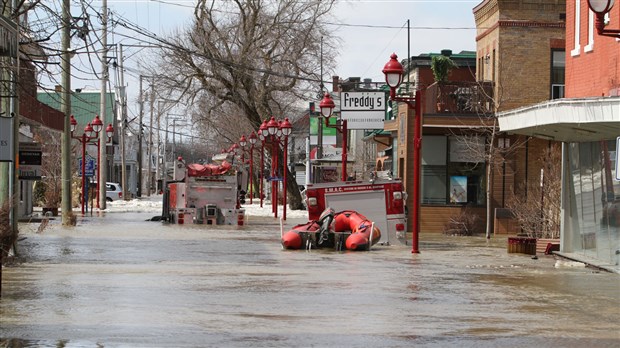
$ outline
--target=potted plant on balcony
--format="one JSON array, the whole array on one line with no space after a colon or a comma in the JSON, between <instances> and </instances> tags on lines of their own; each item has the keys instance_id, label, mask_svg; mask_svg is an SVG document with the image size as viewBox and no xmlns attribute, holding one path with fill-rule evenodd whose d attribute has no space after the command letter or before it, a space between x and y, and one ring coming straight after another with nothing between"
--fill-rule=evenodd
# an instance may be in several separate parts
<instances>
[{"instance_id":1,"label":"potted plant on balcony","mask_svg":"<svg viewBox=\"0 0 620 348\"><path fill-rule=\"evenodd\" d=\"M442 87L448 80L449 75L452 68L456 67L456 65L452 59L448 56L442 54L442 55L433 56L431 60L431 69L438 89L437 98L437 111L441 111L443 109L442 94Z\"/></svg>"}]
</instances>

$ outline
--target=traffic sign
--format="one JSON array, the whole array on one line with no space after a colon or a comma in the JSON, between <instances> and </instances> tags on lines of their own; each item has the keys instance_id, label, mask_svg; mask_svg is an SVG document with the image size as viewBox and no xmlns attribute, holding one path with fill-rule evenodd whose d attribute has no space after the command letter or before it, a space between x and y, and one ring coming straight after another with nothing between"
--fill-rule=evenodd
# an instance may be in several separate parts
<instances>
[{"instance_id":1,"label":"traffic sign","mask_svg":"<svg viewBox=\"0 0 620 348\"><path fill-rule=\"evenodd\" d=\"M95 172L95 158L87 154L86 156L85 171L85 176L88 177L93 177ZM78 160L78 175L82 177L82 159L81 156Z\"/></svg>"}]
</instances>

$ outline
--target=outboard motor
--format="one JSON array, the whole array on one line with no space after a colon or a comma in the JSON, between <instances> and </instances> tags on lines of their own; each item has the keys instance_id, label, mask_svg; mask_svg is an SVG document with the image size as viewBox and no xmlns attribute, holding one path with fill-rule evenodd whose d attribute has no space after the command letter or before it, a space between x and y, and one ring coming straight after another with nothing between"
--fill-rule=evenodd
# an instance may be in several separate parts
<instances>
[{"instance_id":1,"label":"outboard motor","mask_svg":"<svg viewBox=\"0 0 620 348\"><path fill-rule=\"evenodd\" d=\"M335 212L332 208L328 207L319 217L320 230L319 235L318 246L322 246L329 241L329 236L331 231L331 227L334 219Z\"/></svg>"}]
</instances>

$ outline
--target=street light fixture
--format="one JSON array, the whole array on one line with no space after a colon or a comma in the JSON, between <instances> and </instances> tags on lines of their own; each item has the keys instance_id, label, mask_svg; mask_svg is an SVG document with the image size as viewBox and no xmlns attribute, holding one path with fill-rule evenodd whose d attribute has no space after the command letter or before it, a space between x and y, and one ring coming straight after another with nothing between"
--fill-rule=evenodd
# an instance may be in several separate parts
<instances>
[{"instance_id":1,"label":"street light fixture","mask_svg":"<svg viewBox=\"0 0 620 348\"><path fill-rule=\"evenodd\" d=\"M616 29L605 29L605 15L610 12L614 4L614 0L588 0L588 5L590 9L594 12L596 16L595 25L598 35L619 38L620 36L620 30Z\"/></svg>"},{"instance_id":2,"label":"street light fixture","mask_svg":"<svg viewBox=\"0 0 620 348\"><path fill-rule=\"evenodd\" d=\"M249 175L250 185L250 204L254 203L253 202L253 150L254 146L257 141L257 137L255 132L253 131L252 131L249 136L250 150L250 171Z\"/></svg>"},{"instance_id":3,"label":"street light fixture","mask_svg":"<svg viewBox=\"0 0 620 348\"><path fill-rule=\"evenodd\" d=\"M403 67L397 59L397 55L394 53L390 56L390 60L385 65L382 71L385 76L386 82L390 88L390 100L397 102L402 102L407 104L409 110L414 110L415 114L413 159L414 163L413 184L413 202L412 223L413 227L412 236L412 253L419 253L418 242L419 236L420 196L420 184L421 160L420 156L421 152L422 138L421 131L422 125L421 120L422 116L421 111L422 99L421 92L417 90L414 98L408 97L396 96L396 90L402 81L402 75L404 71Z\"/></svg>"},{"instance_id":4,"label":"street light fixture","mask_svg":"<svg viewBox=\"0 0 620 348\"><path fill-rule=\"evenodd\" d=\"M97 179L96 190L96 206L99 210L100 206L99 200L101 180L100 179L100 160L101 156L100 155L100 141L98 136L97 138L97 171L96 175ZM95 132L99 134L103 127L103 122L100 120L99 115L96 115L94 120L92 121L92 125ZM107 134L107 128L106 131Z\"/></svg>"},{"instance_id":5,"label":"street light fixture","mask_svg":"<svg viewBox=\"0 0 620 348\"><path fill-rule=\"evenodd\" d=\"M348 136L347 124L347 120L340 120L340 125L329 125L329 117L332 116L335 105L334 101L329 93L325 93L323 98L319 104L321 114L324 118L326 127L336 128L338 132L342 133L342 163L341 178L342 182L347 181L347 171L346 167L347 163L347 150L348 144L347 140Z\"/></svg>"},{"instance_id":6,"label":"street light fixture","mask_svg":"<svg viewBox=\"0 0 620 348\"><path fill-rule=\"evenodd\" d=\"M283 161L283 220L286 220L287 202L287 180L288 164L287 160L288 146L288 138L292 131L292 126L287 117L280 124L279 131L277 131L281 134L280 137L283 141L283 150L284 154Z\"/></svg>"},{"instance_id":7,"label":"street light fixture","mask_svg":"<svg viewBox=\"0 0 620 348\"><path fill-rule=\"evenodd\" d=\"M85 183L86 169L86 144L92 140L97 138L103 127L102 122L97 115L90 124L89 122L85 127L81 136L74 136L74 132L78 124L73 115L70 115L70 125L71 137L80 141L82 148L82 163L81 168L82 180L81 185L82 189L81 200L81 212L83 216L85 213L85 194L87 190ZM113 133L113 128L110 123L106 128L106 135L110 141ZM98 179L97 186L97 194L99 193L100 183ZM98 138L96 143L99 149L99 142Z\"/></svg>"},{"instance_id":8,"label":"street light fixture","mask_svg":"<svg viewBox=\"0 0 620 348\"><path fill-rule=\"evenodd\" d=\"M260 172L260 182L259 187L260 191L259 195L260 199L260 207L263 208L264 192L263 182L264 180L264 150L267 134L268 136L267 127L267 120L264 120L260 127L259 126L258 136L261 141L261 149Z\"/></svg>"}]
</instances>

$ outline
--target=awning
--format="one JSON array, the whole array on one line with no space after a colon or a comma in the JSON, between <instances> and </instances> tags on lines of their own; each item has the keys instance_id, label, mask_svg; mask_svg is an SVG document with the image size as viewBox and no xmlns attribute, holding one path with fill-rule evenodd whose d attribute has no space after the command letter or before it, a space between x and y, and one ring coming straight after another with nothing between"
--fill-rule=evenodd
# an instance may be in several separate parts
<instances>
[{"instance_id":1,"label":"awning","mask_svg":"<svg viewBox=\"0 0 620 348\"><path fill-rule=\"evenodd\" d=\"M620 135L620 97L607 97L603 98L586 98L560 99L546 102L497 114L499 122L500 131L565 142L582 142L614 139Z\"/></svg>"}]
</instances>

